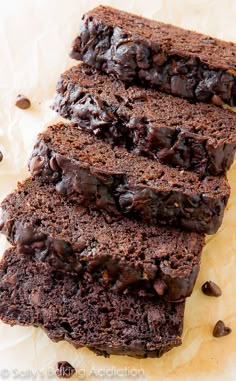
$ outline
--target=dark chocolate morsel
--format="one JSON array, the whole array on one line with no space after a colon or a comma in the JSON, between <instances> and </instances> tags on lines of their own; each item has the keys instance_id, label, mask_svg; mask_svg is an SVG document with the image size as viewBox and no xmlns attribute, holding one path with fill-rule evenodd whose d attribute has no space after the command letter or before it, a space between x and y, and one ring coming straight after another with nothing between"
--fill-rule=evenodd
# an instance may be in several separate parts
<instances>
[{"instance_id":1,"label":"dark chocolate morsel","mask_svg":"<svg viewBox=\"0 0 236 381\"><path fill-rule=\"evenodd\" d=\"M56 375L60 378L68 378L72 377L75 373L76 371L75 369L69 362L65 361L61 361L57 363L56 368Z\"/></svg>"},{"instance_id":2,"label":"dark chocolate morsel","mask_svg":"<svg viewBox=\"0 0 236 381\"><path fill-rule=\"evenodd\" d=\"M158 280L155 280L154 284L154 288L158 295L162 296L166 292L168 287L167 286L165 282L161 279L156 279Z\"/></svg>"},{"instance_id":3,"label":"dark chocolate morsel","mask_svg":"<svg viewBox=\"0 0 236 381\"><path fill-rule=\"evenodd\" d=\"M30 100L26 97L23 95L18 95L16 99L15 105L19 108L22 109L26 109L30 108L31 104Z\"/></svg>"},{"instance_id":4,"label":"dark chocolate morsel","mask_svg":"<svg viewBox=\"0 0 236 381\"><path fill-rule=\"evenodd\" d=\"M0 163L3 159L3 155L1 151L0 152Z\"/></svg>"},{"instance_id":5,"label":"dark chocolate morsel","mask_svg":"<svg viewBox=\"0 0 236 381\"><path fill-rule=\"evenodd\" d=\"M228 335L232 332L232 329L230 327L226 327L224 322L221 320L219 320L215 325L213 331L213 336L217 338L220 337L222 337Z\"/></svg>"},{"instance_id":6,"label":"dark chocolate morsel","mask_svg":"<svg viewBox=\"0 0 236 381\"><path fill-rule=\"evenodd\" d=\"M49 162L49 165L52 170L52 171L56 172L60 172L60 168L57 161L55 156L51 157L51 158Z\"/></svg>"},{"instance_id":7,"label":"dark chocolate morsel","mask_svg":"<svg viewBox=\"0 0 236 381\"><path fill-rule=\"evenodd\" d=\"M42 156L38 155L31 158L29 168L32 176L35 176L40 174L44 165L44 158Z\"/></svg>"},{"instance_id":8,"label":"dark chocolate morsel","mask_svg":"<svg viewBox=\"0 0 236 381\"><path fill-rule=\"evenodd\" d=\"M215 283L211 281L206 281L202 286L202 291L205 295L209 296L218 297L222 295L222 291L219 286Z\"/></svg>"}]
</instances>

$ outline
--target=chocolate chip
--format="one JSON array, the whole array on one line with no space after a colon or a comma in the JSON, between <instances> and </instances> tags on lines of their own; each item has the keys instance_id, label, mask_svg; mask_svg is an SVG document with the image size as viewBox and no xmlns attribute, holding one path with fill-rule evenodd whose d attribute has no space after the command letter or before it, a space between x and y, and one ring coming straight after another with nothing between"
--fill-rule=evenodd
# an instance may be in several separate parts
<instances>
[{"instance_id":1,"label":"chocolate chip","mask_svg":"<svg viewBox=\"0 0 236 381\"><path fill-rule=\"evenodd\" d=\"M57 363L56 371L56 375L60 378L68 378L72 377L75 373L75 369L69 362L65 361L61 361Z\"/></svg>"},{"instance_id":2,"label":"chocolate chip","mask_svg":"<svg viewBox=\"0 0 236 381\"><path fill-rule=\"evenodd\" d=\"M18 95L16 99L15 105L19 108L22 109L28 109L31 105L31 103L29 99L23 95Z\"/></svg>"},{"instance_id":3,"label":"chocolate chip","mask_svg":"<svg viewBox=\"0 0 236 381\"><path fill-rule=\"evenodd\" d=\"M225 323L221 320L219 320L215 325L213 331L213 336L219 338L217 337L222 337L230 334L232 330L231 328L225 326Z\"/></svg>"},{"instance_id":4,"label":"chocolate chip","mask_svg":"<svg viewBox=\"0 0 236 381\"><path fill-rule=\"evenodd\" d=\"M71 245L65 241L64 240L54 239L53 242L53 248L59 257L65 257L69 255L72 255L73 251Z\"/></svg>"},{"instance_id":5,"label":"chocolate chip","mask_svg":"<svg viewBox=\"0 0 236 381\"><path fill-rule=\"evenodd\" d=\"M159 53L154 55L153 58L153 63L158 66L159 66L163 65L166 59L166 54L165 56L164 52L159 52Z\"/></svg>"},{"instance_id":6,"label":"chocolate chip","mask_svg":"<svg viewBox=\"0 0 236 381\"><path fill-rule=\"evenodd\" d=\"M1 151L0 152L0 163L3 159L3 155Z\"/></svg>"},{"instance_id":7,"label":"chocolate chip","mask_svg":"<svg viewBox=\"0 0 236 381\"><path fill-rule=\"evenodd\" d=\"M222 295L222 291L218 285L211 281L206 281L202 286L202 291L205 295L209 296L218 297Z\"/></svg>"},{"instance_id":8,"label":"chocolate chip","mask_svg":"<svg viewBox=\"0 0 236 381\"><path fill-rule=\"evenodd\" d=\"M161 279L156 279L158 280L155 280L154 284L154 288L158 295L163 296L167 289L167 286L165 282Z\"/></svg>"},{"instance_id":9,"label":"chocolate chip","mask_svg":"<svg viewBox=\"0 0 236 381\"><path fill-rule=\"evenodd\" d=\"M60 168L57 161L55 156L51 157L51 158L49 162L49 165L52 170L52 171L56 172L60 172Z\"/></svg>"},{"instance_id":10,"label":"chocolate chip","mask_svg":"<svg viewBox=\"0 0 236 381\"><path fill-rule=\"evenodd\" d=\"M73 245L73 249L78 252L79 252L83 251L86 247L87 246L87 242L86 240L82 235Z\"/></svg>"},{"instance_id":11,"label":"chocolate chip","mask_svg":"<svg viewBox=\"0 0 236 381\"><path fill-rule=\"evenodd\" d=\"M218 106L222 106L224 105L224 101L217 95L213 95L212 100L211 98L212 103Z\"/></svg>"},{"instance_id":12,"label":"chocolate chip","mask_svg":"<svg viewBox=\"0 0 236 381\"><path fill-rule=\"evenodd\" d=\"M157 266L155 264L149 263L143 263L144 272L143 273L143 277L149 280L153 280L155 278L157 270Z\"/></svg>"},{"instance_id":13,"label":"chocolate chip","mask_svg":"<svg viewBox=\"0 0 236 381\"><path fill-rule=\"evenodd\" d=\"M62 181L57 183L56 186L56 191L60 194L65 195L67 193L67 189L65 184L63 180Z\"/></svg>"},{"instance_id":14,"label":"chocolate chip","mask_svg":"<svg viewBox=\"0 0 236 381\"><path fill-rule=\"evenodd\" d=\"M42 169L44 165L44 158L38 155L33 157L32 157L29 164L29 168L32 176L35 176L40 174Z\"/></svg>"}]
</instances>

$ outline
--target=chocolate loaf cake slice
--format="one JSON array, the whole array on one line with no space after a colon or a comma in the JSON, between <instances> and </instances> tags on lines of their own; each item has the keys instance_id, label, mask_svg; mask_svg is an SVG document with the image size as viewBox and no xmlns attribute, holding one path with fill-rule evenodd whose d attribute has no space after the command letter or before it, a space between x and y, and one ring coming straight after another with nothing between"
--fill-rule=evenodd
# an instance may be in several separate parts
<instances>
[{"instance_id":1,"label":"chocolate loaf cake slice","mask_svg":"<svg viewBox=\"0 0 236 381\"><path fill-rule=\"evenodd\" d=\"M148 156L154 159L158 159L163 163L195 171L203 175L209 174L218 175L226 171L232 163L236 147L236 114L211 105L202 103L192 104L185 100L150 89L143 89L134 85L127 88L124 83L109 76L105 75L83 63L63 73L57 86L57 94L53 108L61 115L79 124L81 128L115 145L124 147L130 151Z\"/></svg>"},{"instance_id":2,"label":"chocolate loaf cake slice","mask_svg":"<svg viewBox=\"0 0 236 381\"><path fill-rule=\"evenodd\" d=\"M53 181L58 192L80 203L88 203L95 202L97 207L140 219L155 224L175 225L189 230L211 234L215 233L221 224L225 207L230 193L230 189L225 177L219 177L208 176L201 180L195 173L178 170L141 156L130 153L124 148L116 147L112 148L109 144L88 133L80 131L76 125L57 124L48 128L46 132L40 135L36 144L29 164L32 175L40 178L44 181Z\"/></svg>"},{"instance_id":3,"label":"chocolate loaf cake slice","mask_svg":"<svg viewBox=\"0 0 236 381\"><path fill-rule=\"evenodd\" d=\"M127 82L138 82L193 101L213 102L218 105L227 104L231 106L236 106L236 44L222 41L218 39L170 25L154 21L105 6L99 6L83 16L79 34L73 43L72 58L82 60L88 64Z\"/></svg>"},{"instance_id":4,"label":"chocolate loaf cake slice","mask_svg":"<svg viewBox=\"0 0 236 381\"><path fill-rule=\"evenodd\" d=\"M128 295L121 295L108 289L88 276L86 280L82 281L76 276L55 272L48 263L38 262L27 254L18 253L14 248L5 253L0 265L0 318L6 323L13 325L20 324L20 325L42 327L52 341L66 340L77 348L85 346L100 355L108 356L112 354L127 355L139 358L152 357L158 357L172 348L181 344L181 337L183 326L184 303L171 303L157 297L153 298Z\"/></svg>"},{"instance_id":5,"label":"chocolate loaf cake slice","mask_svg":"<svg viewBox=\"0 0 236 381\"><path fill-rule=\"evenodd\" d=\"M3 201L0 225L2 231L13 245L17 245L26 253L33 255L39 261L49 262L57 271L79 274L82 279L92 276L113 290L144 295L162 295L170 300L180 300L191 294L199 270L200 256L204 243L204 236L200 234L184 232L177 229L151 226L117 216L82 207L55 192L53 184L43 185L38 181L29 179Z\"/></svg>"}]
</instances>

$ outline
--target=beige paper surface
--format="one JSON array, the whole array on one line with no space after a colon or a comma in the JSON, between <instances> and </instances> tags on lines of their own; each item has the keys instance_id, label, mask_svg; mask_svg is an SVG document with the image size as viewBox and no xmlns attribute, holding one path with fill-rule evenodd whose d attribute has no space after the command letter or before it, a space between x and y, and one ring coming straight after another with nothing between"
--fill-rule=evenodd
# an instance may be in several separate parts
<instances>
[{"instance_id":1,"label":"beige paper surface","mask_svg":"<svg viewBox=\"0 0 236 381\"><path fill-rule=\"evenodd\" d=\"M0 166L0 199L14 189L17 181L25 178L27 174L26 164L36 136L45 126L56 119L55 114L49 109L55 90L55 84L60 73L75 63L67 57L72 40L76 34L81 16L87 10L100 3L113 5L119 8L210 34L217 37L236 41L236 0L162 0L115 1L69 0L0 0L0 148L5 156ZM56 379L53 371L57 360L68 360L77 368L77 375L72 379L97 380L118 380L205 381L229 381L236 380L236 300L236 163L227 175L233 190L225 215L224 222L217 235L208 238L208 243L203 253L201 271L193 295L187 302L182 346L171 351L160 359L137 360L132 358L111 356L110 359L99 358L87 349L76 350L67 343L52 343L40 329L16 327L10 327L0 323L0 380L47 380ZM219 298L210 298L203 295L200 289L205 280L213 280L222 287L223 295ZM231 335L218 339L212 337L212 329L217 319L223 319L233 330ZM21 92L32 100L32 108L25 111L17 109L14 105L15 98ZM0 235L0 254L8 246L4 237Z\"/></svg>"}]
</instances>

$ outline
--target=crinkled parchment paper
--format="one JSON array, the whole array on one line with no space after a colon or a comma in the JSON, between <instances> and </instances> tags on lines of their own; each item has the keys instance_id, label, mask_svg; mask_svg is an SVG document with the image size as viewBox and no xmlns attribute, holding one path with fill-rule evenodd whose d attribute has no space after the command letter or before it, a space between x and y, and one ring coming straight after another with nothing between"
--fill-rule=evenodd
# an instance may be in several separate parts
<instances>
[{"instance_id":1,"label":"crinkled parchment paper","mask_svg":"<svg viewBox=\"0 0 236 381\"><path fill-rule=\"evenodd\" d=\"M27 176L27 160L37 133L57 118L49 108L55 91L55 84L60 73L75 63L67 57L71 43L76 34L82 13L100 3L108 4L143 15L190 28L228 40L236 40L236 0L140 0L136 1L48 0L0 0L0 148L5 156L0 166L0 194L1 198L14 189L17 182ZM227 175L233 190L225 215L224 222L217 235L208 237L208 243L203 253L201 271L192 296L187 302L182 346L171 351L159 359L138 360L127 357L112 356L108 359L98 357L86 349L76 350L67 343L52 344L41 329L12 327L0 323L0 380L54 380L54 367L57 360L68 360L77 368L77 375L72 379L97 380L144 380L209 381L214 380L231 381L236 379L236 230L236 163ZM208 298L201 293L201 285L207 280L213 280L222 287L223 295L219 298ZM233 330L231 335L218 339L212 337L212 329L217 319L223 319ZM32 108L25 111L17 109L14 105L15 98L21 92L32 100ZM7 246L5 239L0 237L0 248L1 254Z\"/></svg>"}]
</instances>

